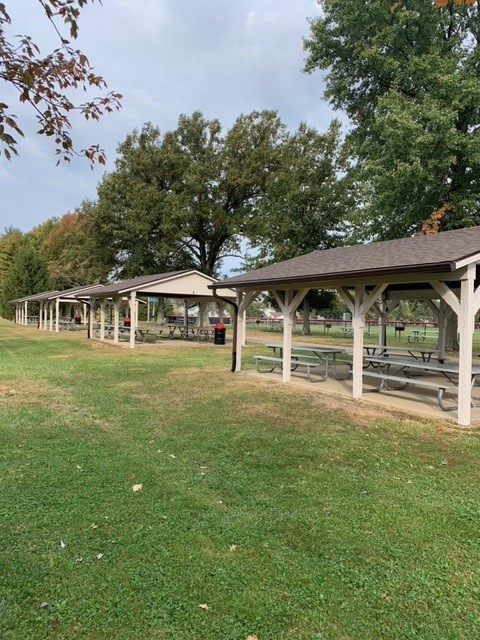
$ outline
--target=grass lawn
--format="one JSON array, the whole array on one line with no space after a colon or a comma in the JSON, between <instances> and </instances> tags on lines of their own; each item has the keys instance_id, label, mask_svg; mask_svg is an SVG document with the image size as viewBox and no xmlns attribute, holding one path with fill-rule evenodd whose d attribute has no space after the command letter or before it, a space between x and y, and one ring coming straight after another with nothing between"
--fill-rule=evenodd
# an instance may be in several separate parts
<instances>
[{"instance_id":1,"label":"grass lawn","mask_svg":"<svg viewBox=\"0 0 480 640\"><path fill-rule=\"evenodd\" d=\"M399 418L392 413L308 391L229 373L230 347L162 345L139 350L89 343L78 333L50 334L0 321L0 637L4 640L58 639L179 640L270 640L469 639L478 637L480 622L480 433L439 424Z\"/></svg>"}]
</instances>

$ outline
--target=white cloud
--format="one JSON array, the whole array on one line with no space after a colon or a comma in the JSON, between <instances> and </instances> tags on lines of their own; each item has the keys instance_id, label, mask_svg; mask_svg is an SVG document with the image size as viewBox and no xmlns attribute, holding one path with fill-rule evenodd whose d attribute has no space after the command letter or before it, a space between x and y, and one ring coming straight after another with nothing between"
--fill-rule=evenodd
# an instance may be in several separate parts
<instances>
[{"instance_id":1,"label":"white cloud","mask_svg":"<svg viewBox=\"0 0 480 640\"><path fill-rule=\"evenodd\" d=\"M73 117L73 138L80 149L96 142L107 151L109 171L113 168L116 147L132 129L150 120L164 132L174 127L180 114L200 109L209 118L217 118L228 128L238 115L257 109L275 109L291 129L304 120L324 130L333 116L331 109L321 102L322 82L320 74L306 75L302 72L304 56L301 39L309 34L308 18L319 14L319 6L311 0L115 0L102 3L88 4L81 14L78 47L86 52L96 71L107 80L109 87L124 94L123 109L94 123ZM27 230L51 215L60 215L78 206L83 198L95 197L96 185L105 169L100 167L91 172L86 162L76 159L65 167L55 167L56 159L50 141L35 137L35 118L19 105L12 102L12 111L20 115L27 139L21 143L21 158L14 160L0 176L2 183L2 225L15 224ZM30 10L29 3L15 3L16 33L30 31L36 40L53 45L51 27Z\"/></svg>"}]
</instances>

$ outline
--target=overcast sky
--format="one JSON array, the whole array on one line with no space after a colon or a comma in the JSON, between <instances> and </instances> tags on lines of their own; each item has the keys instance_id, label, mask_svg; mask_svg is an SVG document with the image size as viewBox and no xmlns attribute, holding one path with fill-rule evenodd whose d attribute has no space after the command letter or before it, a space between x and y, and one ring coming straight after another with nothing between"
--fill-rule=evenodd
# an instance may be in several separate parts
<instances>
[{"instance_id":1,"label":"overcast sky","mask_svg":"<svg viewBox=\"0 0 480 640\"><path fill-rule=\"evenodd\" d=\"M107 153L107 166L91 170L86 160L78 159L57 168L53 145L35 133L37 128L33 115L18 104L15 94L7 87L2 86L1 99L10 105L10 112L17 113L26 136L19 146L20 157L10 161L0 160L0 186L2 198L0 232L11 225L25 231L53 216L61 216L79 206L84 198L96 198L96 186L104 172L113 169L117 145L132 129L150 121L164 131L174 128L181 113L189 114L198 109L208 118L218 118L227 129L239 114L262 109L276 109L284 122L294 130L302 120L324 131L335 114L322 99L323 83L319 72L308 76L302 72L304 57L302 38L309 35L308 19L319 15L319 8L315 0L103 0L103 5L86 6L80 17L80 36L76 44L88 56L96 71L106 79L110 89L123 93L123 110L102 118L98 124L75 121L74 140L78 149L97 142ZM37 0L9 0L6 4L11 15L13 33L29 33L45 53L57 45L51 28L42 15Z\"/></svg>"}]
</instances>

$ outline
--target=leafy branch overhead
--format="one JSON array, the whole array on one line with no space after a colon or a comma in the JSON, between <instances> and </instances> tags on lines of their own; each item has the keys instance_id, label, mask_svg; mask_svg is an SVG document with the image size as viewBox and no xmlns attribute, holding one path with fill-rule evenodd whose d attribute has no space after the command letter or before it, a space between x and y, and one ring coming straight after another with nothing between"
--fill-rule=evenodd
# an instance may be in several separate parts
<instances>
[{"instance_id":1,"label":"leafy branch overhead","mask_svg":"<svg viewBox=\"0 0 480 640\"><path fill-rule=\"evenodd\" d=\"M73 147L71 113L78 112L87 120L98 120L103 115L120 108L121 94L112 91L106 92L107 85L104 79L95 73L86 55L71 45L71 41L78 37L78 19L83 6L96 0L38 0L60 46L45 56L29 35L20 35L10 38L7 34L13 24L5 4L0 1L0 77L17 91L20 102L29 104L34 109L39 126L38 134L52 137L59 160L69 161L74 154L86 157L92 163L105 164L105 154L97 143L79 151ZM2 145L1 153L8 159L17 154L18 136L25 135L9 105L2 101L0 105L0 141ZM72 91L77 90L87 93L92 88L106 93L76 105L69 97ZM69 38L62 34L61 26L68 32Z\"/></svg>"}]
</instances>

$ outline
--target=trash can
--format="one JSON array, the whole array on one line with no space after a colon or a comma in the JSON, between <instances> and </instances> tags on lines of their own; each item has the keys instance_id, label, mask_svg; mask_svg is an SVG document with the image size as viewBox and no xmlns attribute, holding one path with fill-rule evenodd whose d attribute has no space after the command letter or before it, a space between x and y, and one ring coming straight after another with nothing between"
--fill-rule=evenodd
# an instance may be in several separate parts
<instances>
[{"instance_id":1,"label":"trash can","mask_svg":"<svg viewBox=\"0 0 480 640\"><path fill-rule=\"evenodd\" d=\"M130 327L131 325L131 319L129 317L125 317L123 323L125 327Z\"/></svg>"},{"instance_id":2,"label":"trash can","mask_svg":"<svg viewBox=\"0 0 480 640\"><path fill-rule=\"evenodd\" d=\"M214 344L217 345L225 345L225 338L226 330L223 324L222 323L218 323L214 325Z\"/></svg>"}]
</instances>

